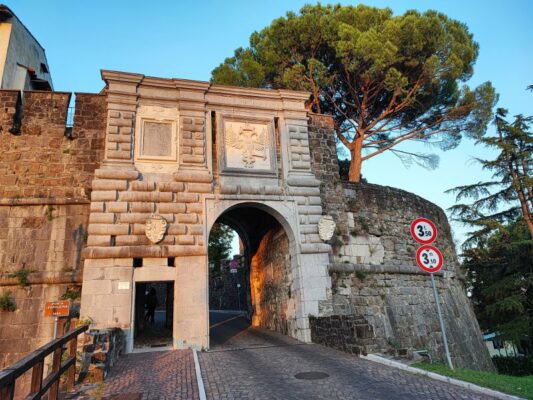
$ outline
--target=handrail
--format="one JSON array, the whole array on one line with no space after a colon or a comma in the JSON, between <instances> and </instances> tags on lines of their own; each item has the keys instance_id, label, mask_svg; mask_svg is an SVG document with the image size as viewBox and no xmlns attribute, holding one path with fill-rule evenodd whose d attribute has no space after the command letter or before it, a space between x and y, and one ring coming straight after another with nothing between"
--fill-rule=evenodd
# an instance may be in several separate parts
<instances>
[{"instance_id":1,"label":"handrail","mask_svg":"<svg viewBox=\"0 0 533 400\"><path fill-rule=\"evenodd\" d=\"M64 372L67 372L67 391L71 391L74 387L77 341L78 336L87 330L89 326L80 326L43 346L0 372L0 400L12 400L14 397L16 379L32 368L31 388L30 393L25 399L40 399L49 390L49 400L57 400L59 391L59 379ZM53 353L52 370L50 374L43 379L44 358ZM68 354L68 359L62 361L64 345L69 343Z\"/></svg>"}]
</instances>

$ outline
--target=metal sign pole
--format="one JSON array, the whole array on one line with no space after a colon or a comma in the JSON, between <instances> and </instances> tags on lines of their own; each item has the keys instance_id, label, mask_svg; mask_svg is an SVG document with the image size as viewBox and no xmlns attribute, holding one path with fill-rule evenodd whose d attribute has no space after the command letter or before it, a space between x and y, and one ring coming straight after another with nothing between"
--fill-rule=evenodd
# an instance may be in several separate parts
<instances>
[{"instance_id":1,"label":"metal sign pole","mask_svg":"<svg viewBox=\"0 0 533 400\"><path fill-rule=\"evenodd\" d=\"M53 338L56 339L57 337L58 322L58 318L57 315L54 319L54 325Z\"/></svg>"},{"instance_id":2,"label":"metal sign pole","mask_svg":"<svg viewBox=\"0 0 533 400\"><path fill-rule=\"evenodd\" d=\"M443 319L441 311L439 298L434 279L433 273L430 273L433 291L434 296L437 307L438 315L441 329L443 337L444 346L448 364L450 369L453 370L453 365L451 360L445 328Z\"/></svg>"}]
</instances>

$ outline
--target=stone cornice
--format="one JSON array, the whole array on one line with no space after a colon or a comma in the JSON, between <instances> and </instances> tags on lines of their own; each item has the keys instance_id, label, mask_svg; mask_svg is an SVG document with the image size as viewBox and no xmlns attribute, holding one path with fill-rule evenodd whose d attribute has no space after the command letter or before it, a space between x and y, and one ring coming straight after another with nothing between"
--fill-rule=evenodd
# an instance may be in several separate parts
<instances>
[{"instance_id":1,"label":"stone cornice","mask_svg":"<svg viewBox=\"0 0 533 400\"><path fill-rule=\"evenodd\" d=\"M201 81L173 78L163 78L147 76L140 74L116 71L102 70L101 75L106 84L106 90L108 94L114 93L126 96L137 95L144 99L144 95L139 93L139 87L166 90L176 90L180 93L177 97L180 102L187 101L204 103L208 106L226 106L241 108L271 109L297 111L305 111L305 101L309 98L310 92L275 89L269 89L247 88L215 84L205 81ZM147 97L154 100L159 98L151 92ZM161 100L169 100L168 96L162 96ZM192 95L195 91L198 94ZM135 85L135 89L130 88Z\"/></svg>"}]
</instances>

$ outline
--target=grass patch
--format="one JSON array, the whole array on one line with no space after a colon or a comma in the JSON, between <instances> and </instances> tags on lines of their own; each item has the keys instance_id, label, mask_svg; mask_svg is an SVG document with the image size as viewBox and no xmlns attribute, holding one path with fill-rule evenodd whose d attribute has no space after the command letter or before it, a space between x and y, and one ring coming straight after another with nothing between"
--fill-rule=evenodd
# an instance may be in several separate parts
<instances>
[{"instance_id":1,"label":"grass patch","mask_svg":"<svg viewBox=\"0 0 533 400\"><path fill-rule=\"evenodd\" d=\"M443 364L415 363L413 367L432 372L488 388L529 399L533 399L533 375L519 377L499 374L490 372L470 370L471 369L454 369L453 371Z\"/></svg>"}]
</instances>

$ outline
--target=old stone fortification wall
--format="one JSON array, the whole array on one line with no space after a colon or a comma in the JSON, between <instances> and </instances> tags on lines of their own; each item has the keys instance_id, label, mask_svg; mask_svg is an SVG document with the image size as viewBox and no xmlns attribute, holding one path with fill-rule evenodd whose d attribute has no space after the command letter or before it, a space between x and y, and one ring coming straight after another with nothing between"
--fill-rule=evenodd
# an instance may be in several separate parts
<instances>
[{"instance_id":1,"label":"old stone fortification wall","mask_svg":"<svg viewBox=\"0 0 533 400\"><path fill-rule=\"evenodd\" d=\"M333 249L329 268L332 284L329 299L321 303L319 317L310 319L313 341L351 352L384 352L396 354L408 354L414 349L428 349L433 359L444 358L443 344L429 276L416 266L415 255L418 245L411 237L409 229L411 221L417 217L424 216L434 221L440 232L435 244L443 253L445 260L443 271L435 274L438 290L441 298L453 361L458 366L480 369L493 369L470 302L467 298L446 215L439 207L413 194L398 189L369 184L339 184L336 160L335 144L332 138L332 125L327 123L327 117L311 116L310 142L314 173L323 180L321 194L326 209L337 222L337 230L331 242ZM353 328L349 326L354 320Z\"/></svg>"},{"instance_id":2,"label":"old stone fortification wall","mask_svg":"<svg viewBox=\"0 0 533 400\"><path fill-rule=\"evenodd\" d=\"M292 277L290 265L289 245L287 236L281 227L268 232L262 240L258 250L251 262L251 277L252 299L254 305L253 326L261 326L285 334L293 335L295 330L294 311L294 301L291 291Z\"/></svg>"},{"instance_id":3,"label":"old stone fortification wall","mask_svg":"<svg viewBox=\"0 0 533 400\"><path fill-rule=\"evenodd\" d=\"M25 92L22 99L20 92L0 90L0 295L9 292L17 307L15 312L0 311L0 369L52 339L53 318L43 318L43 308L46 301L57 300L69 289L81 285L83 262L81 253L86 241L89 212L89 197L93 173L103 156L106 104L104 96L89 94L77 94L73 127L67 129L66 123L70 94L55 92ZM24 268L28 272L26 288L21 286L21 280L13 276Z\"/></svg>"}]
</instances>

